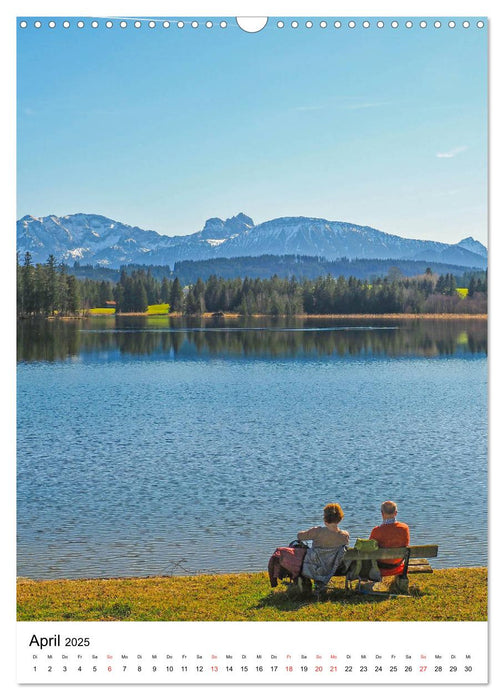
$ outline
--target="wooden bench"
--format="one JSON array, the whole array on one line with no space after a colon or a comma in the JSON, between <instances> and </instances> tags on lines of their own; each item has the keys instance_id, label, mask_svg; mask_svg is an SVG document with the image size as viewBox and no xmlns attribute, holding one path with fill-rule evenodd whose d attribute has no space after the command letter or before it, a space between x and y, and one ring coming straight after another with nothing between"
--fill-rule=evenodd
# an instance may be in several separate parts
<instances>
[{"instance_id":1,"label":"wooden bench","mask_svg":"<svg viewBox=\"0 0 504 700\"><path fill-rule=\"evenodd\" d=\"M379 564L381 560L399 559L404 560L404 564L403 573L398 577L401 584L401 588L408 590L408 574L421 574L434 573L428 559L437 557L438 551L438 545L428 544L430 545L419 545L400 548L383 548L370 552L359 551L354 548L347 550L342 561L345 565L349 565L353 562L360 561L375 561ZM382 576L387 576L386 570L382 570Z\"/></svg>"}]
</instances>

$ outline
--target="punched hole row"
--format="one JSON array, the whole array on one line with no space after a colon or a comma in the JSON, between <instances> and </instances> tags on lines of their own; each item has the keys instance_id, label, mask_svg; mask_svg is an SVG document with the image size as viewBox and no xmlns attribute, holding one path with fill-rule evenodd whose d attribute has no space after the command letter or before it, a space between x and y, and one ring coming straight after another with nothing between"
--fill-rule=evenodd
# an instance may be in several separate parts
<instances>
[{"instance_id":1,"label":"punched hole row","mask_svg":"<svg viewBox=\"0 0 504 700\"><path fill-rule=\"evenodd\" d=\"M152 29L157 27L168 28L175 26L180 29L187 27L195 28L204 27L209 29L214 27L227 28L230 24L226 21L214 22L210 20L205 22L174 20L115 20L117 21L107 20L101 23L97 20L87 22L93 28L104 26L109 29L115 26L124 29L130 26L140 28L145 25ZM278 29L289 27L295 29L302 27L310 29L317 26L324 29L332 26L337 29L346 27L353 29L360 26L365 29L375 26L380 29L389 26L394 29L398 29L402 24L395 19L389 23L382 20L375 21L376 23L366 20L359 23L354 20L346 21L337 20L331 23L325 20L317 22L310 20L303 22L296 20L289 21L279 20L274 23ZM430 23L436 30L444 25L439 19ZM414 27L416 23L411 20L404 21L404 27L409 29ZM71 21L66 20L61 23L62 28L69 29L72 25ZM417 25L423 29L429 27L429 23L422 19ZM459 23L464 28L470 28L472 23L468 20L464 20ZM82 19L73 24L78 28L83 28L87 25ZM58 26L54 20L50 20L46 25L53 30ZM458 24L453 19L445 23L450 28L455 28ZM32 23L36 29L43 27L43 21L37 20ZM476 28L483 28L486 24L481 19L475 22ZM20 28L28 28L29 22L23 19L19 24Z\"/></svg>"}]
</instances>

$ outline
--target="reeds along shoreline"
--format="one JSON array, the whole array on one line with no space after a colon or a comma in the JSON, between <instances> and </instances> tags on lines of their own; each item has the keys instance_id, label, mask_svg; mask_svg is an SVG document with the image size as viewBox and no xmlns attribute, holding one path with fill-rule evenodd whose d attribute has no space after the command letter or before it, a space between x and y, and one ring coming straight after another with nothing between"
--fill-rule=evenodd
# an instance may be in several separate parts
<instances>
[{"instance_id":1,"label":"reeds along shoreline","mask_svg":"<svg viewBox=\"0 0 504 700\"><path fill-rule=\"evenodd\" d=\"M104 314L107 318L120 317L155 317L178 318L216 318L227 319L248 318L317 319L375 319L434 320L438 319L445 320L488 320L488 314L436 313L428 313L414 314L408 313L386 314L298 314L290 315L280 314L275 316L266 314L251 314L246 316L238 313L224 312L220 314L206 312L202 314L184 314L177 312L166 314L149 314L145 312L118 312L114 314ZM71 320L82 318L89 318L100 317L100 314L83 315L48 317L48 319Z\"/></svg>"}]
</instances>

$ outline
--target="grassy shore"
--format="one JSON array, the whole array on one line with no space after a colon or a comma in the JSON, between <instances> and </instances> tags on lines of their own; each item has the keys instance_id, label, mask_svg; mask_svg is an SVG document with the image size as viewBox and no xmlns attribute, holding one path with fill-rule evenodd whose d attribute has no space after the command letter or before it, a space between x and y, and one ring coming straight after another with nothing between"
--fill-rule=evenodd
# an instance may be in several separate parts
<instances>
[{"instance_id":1,"label":"grassy shore","mask_svg":"<svg viewBox=\"0 0 504 700\"><path fill-rule=\"evenodd\" d=\"M407 313L385 314L297 314L293 316L279 315L275 316L262 314L252 314L247 316L237 313L225 312L219 315L219 318L229 319L246 318L286 318L309 319L379 319L414 320L418 319L425 320L487 320L487 314L441 313L423 313L417 314ZM113 316L128 317L142 316L149 317L157 317L144 312L118 312ZM167 318L184 318L189 316L177 312L161 315ZM214 318L215 314L208 312L190 316L193 318ZM63 320L69 320L76 317L59 317Z\"/></svg>"},{"instance_id":2,"label":"grassy shore","mask_svg":"<svg viewBox=\"0 0 504 700\"><path fill-rule=\"evenodd\" d=\"M381 595L365 595L356 592L344 593L344 579L332 579L332 588L319 600L314 596L292 596L283 584L272 590L266 573L186 576L182 577L37 581L18 579L18 620L62 621L67 620L196 621L321 621L325 620L342 621L431 621L465 620L482 621L487 620L487 568L436 569L433 574L410 576L410 596L393 596L388 591L388 584L380 584Z\"/></svg>"}]
</instances>

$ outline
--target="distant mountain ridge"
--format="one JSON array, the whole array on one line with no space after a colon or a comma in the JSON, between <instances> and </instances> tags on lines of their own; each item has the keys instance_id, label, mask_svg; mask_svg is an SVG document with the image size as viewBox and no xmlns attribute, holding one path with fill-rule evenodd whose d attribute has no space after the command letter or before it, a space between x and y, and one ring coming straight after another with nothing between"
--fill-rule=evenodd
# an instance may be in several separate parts
<instances>
[{"instance_id":1,"label":"distant mountain ridge","mask_svg":"<svg viewBox=\"0 0 504 700\"><path fill-rule=\"evenodd\" d=\"M172 265L182 260L205 260L218 257L230 258L269 255L290 255L319 256L328 260L355 259L423 260L472 267L484 268L487 264L487 248L471 237L466 237L456 244L405 238L356 224L306 217L282 217L256 225L250 217L242 213L228 219L212 218L207 220L202 230L192 234L180 236L165 236L153 231L130 226L100 215L82 213L58 217L53 215L39 218L28 215L17 221L17 249L21 255L30 250L34 263L45 262L51 253L59 260L71 265L74 261L114 268L129 264L156 265Z\"/></svg>"}]
</instances>

